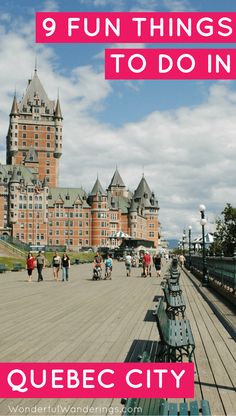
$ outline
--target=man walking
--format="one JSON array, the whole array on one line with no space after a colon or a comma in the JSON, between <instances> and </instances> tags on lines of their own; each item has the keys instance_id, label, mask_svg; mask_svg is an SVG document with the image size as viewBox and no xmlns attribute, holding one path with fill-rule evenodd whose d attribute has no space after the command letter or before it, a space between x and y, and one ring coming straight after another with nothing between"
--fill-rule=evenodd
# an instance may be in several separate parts
<instances>
[{"instance_id":1,"label":"man walking","mask_svg":"<svg viewBox=\"0 0 236 416\"><path fill-rule=\"evenodd\" d=\"M38 282L43 281L42 271L45 266L45 258L41 251L39 251L37 256L36 259L36 263L38 274Z\"/></svg>"}]
</instances>

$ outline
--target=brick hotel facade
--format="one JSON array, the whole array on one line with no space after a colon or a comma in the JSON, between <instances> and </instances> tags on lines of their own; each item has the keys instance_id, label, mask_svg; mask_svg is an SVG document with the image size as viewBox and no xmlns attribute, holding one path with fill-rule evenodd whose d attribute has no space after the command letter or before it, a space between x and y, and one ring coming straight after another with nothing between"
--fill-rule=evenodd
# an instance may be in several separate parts
<instances>
[{"instance_id":1,"label":"brick hotel facade","mask_svg":"<svg viewBox=\"0 0 236 416\"><path fill-rule=\"evenodd\" d=\"M111 237L120 231L129 235L134 238L146 239L154 242L157 248L159 231L158 212L158 203L154 194L150 189L143 175L135 191L131 192L127 189L117 168L106 191L97 178L89 195L81 188L64 188L58 187L59 160L62 154L62 142L63 120L59 99L54 102L49 99L35 70L33 78L29 80L25 95L19 103L14 95L10 116L9 128L6 140L6 165L0 165L0 234L10 235L30 244L45 245L67 245L72 249L77 249L83 246L117 246L117 239Z\"/></svg>"}]
</instances>

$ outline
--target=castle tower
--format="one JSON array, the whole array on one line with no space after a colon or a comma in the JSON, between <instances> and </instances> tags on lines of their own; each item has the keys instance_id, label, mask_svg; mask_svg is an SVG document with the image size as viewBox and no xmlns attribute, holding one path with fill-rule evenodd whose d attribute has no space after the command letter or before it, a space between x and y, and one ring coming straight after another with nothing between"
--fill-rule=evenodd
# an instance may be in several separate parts
<instances>
[{"instance_id":1,"label":"castle tower","mask_svg":"<svg viewBox=\"0 0 236 416\"><path fill-rule=\"evenodd\" d=\"M15 158L17 154L18 150L18 131L19 113L16 95L14 95L11 111L9 116L10 118L9 128L7 138L7 164L11 164L10 161L11 160L13 165L14 163L15 165Z\"/></svg>"},{"instance_id":2,"label":"castle tower","mask_svg":"<svg viewBox=\"0 0 236 416\"><path fill-rule=\"evenodd\" d=\"M143 238L154 242L154 247L157 247L158 244L159 230L158 212L159 210L158 202L155 197L155 194L151 190L144 176L143 176L133 196L132 201L130 212L130 223L132 236L134 232L134 228L136 228L136 234L138 238ZM136 226L134 220L137 218Z\"/></svg>"},{"instance_id":3,"label":"castle tower","mask_svg":"<svg viewBox=\"0 0 236 416\"><path fill-rule=\"evenodd\" d=\"M113 196L119 196L128 197L128 192L124 183L117 168L116 168L115 172L113 176L110 184L108 188L108 192L109 190Z\"/></svg>"},{"instance_id":4,"label":"castle tower","mask_svg":"<svg viewBox=\"0 0 236 416\"><path fill-rule=\"evenodd\" d=\"M24 165L27 167L34 167L41 182L46 176L47 186L57 187L58 183L58 169L59 159L62 153L62 122L63 118L58 97L56 102L49 100L35 69L33 79L29 80L25 95L20 102L17 102L16 96L14 96L10 117L9 128L7 138L7 164L14 165Z\"/></svg>"},{"instance_id":5,"label":"castle tower","mask_svg":"<svg viewBox=\"0 0 236 416\"><path fill-rule=\"evenodd\" d=\"M89 202L91 206L91 223L92 221L91 228L92 232L91 233L91 242L92 246L106 246L109 241L109 229L108 210L109 212L108 205L108 200L106 192L104 191L100 182L98 178L97 179L89 196Z\"/></svg>"},{"instance_id":6,"label":"castle tower","mask_svg":"<svg viewBox=\"0 0 236 416\"><path fill-rule=\"evenodd\" d=\"M12 176L9 182L9 207L10 205L9 214L9 222L11 225L13 230L14 223L15 225L18 219L18 193L17 189L19 186L19 179L17 173L17 167L14 167L12 174Z\"/></svg>"}]
</instances>

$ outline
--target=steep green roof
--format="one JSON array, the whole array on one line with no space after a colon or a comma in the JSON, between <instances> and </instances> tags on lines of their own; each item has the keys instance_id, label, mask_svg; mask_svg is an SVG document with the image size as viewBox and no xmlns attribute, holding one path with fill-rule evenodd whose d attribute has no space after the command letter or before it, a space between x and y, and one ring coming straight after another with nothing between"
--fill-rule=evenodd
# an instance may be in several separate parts
<instances>
[{"instance_id":1,"label":"steep green roof","mask_svg":"<svg viewBox=\"0 0 236 416\"><path fill-rule=\"evenodd\" d=\"M59 187L55 188L50 188L49 191L48 207L53 207L55 203L59 200L62 200L63 202L64 207L73 207L73 206L76 202L81 201L83 208L89 208L89 206L87 202L87 195L85 191L81 188L61 188Z\"/></svg>"},{"instance_id":2,"label":"steep green roof","mask_svg":"<svg viewBox=\"0 0 236 416\"><path fill-rule=\"evenodd\" d=\"M54 101L49 100L49 99L41 82L38 76L37 71L36 69L35 71L32 80L30 80L26 90L26 92L22 100L19 104L19 111L21 112L23 111L23 107L29 108L30 104L28 103L33 103L36 98L37 98L45 103L45 108L48 108L51 115L54 115Z\"/></svg>"},{"instance_id":3,"label":"steep green roof","mask_svg":"<svg viewBox=\"0 0 236 416\"><path fill-rule=\"evenodd\" d=\"M106 195L106 193L102 187L102 186L98 178L97 178L92 190L90 194L90 196L94 196L100 193L102 195Z\"/></svg>"},{"instance_id":4,"label":"steep green roof","mask_svg":"<svg viewBox=\"0 0 236 416\"><path fill-rule=\"evenodd\" d=\"M116 168L115 172L113 176L110 184L108 188L109 189L111 189L111 187L123 187L124 189L125 185L123 181L117 168Z\"/></svg>"}]
</instances>

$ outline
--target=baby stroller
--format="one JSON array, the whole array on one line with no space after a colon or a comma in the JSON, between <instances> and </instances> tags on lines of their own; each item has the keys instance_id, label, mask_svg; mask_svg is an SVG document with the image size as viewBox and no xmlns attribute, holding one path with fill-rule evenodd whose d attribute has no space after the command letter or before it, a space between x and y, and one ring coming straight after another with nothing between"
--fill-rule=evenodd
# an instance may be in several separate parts
<instances>
[{"instance_id":1,"label":"baby stroller","mask_svg":"<svg viewBox=\"0 0 236 416\"><path fill-rule=\"evenodd\" d=\"M100 265L96 265L94 269L93 270L93 275L92 280L101 280L102 278L102 270Z\"/></svg>"}]
</instances>

